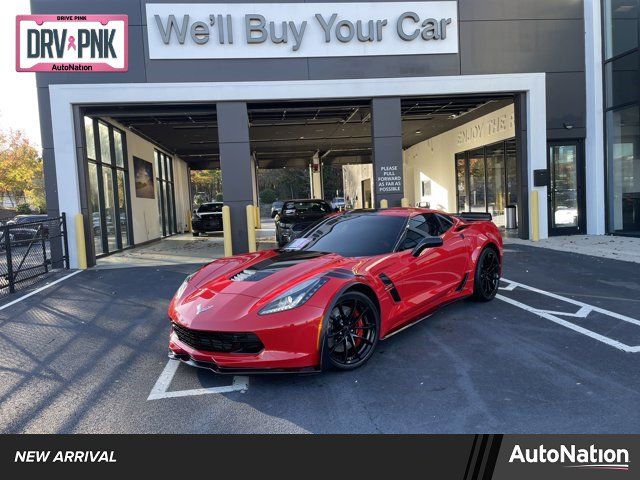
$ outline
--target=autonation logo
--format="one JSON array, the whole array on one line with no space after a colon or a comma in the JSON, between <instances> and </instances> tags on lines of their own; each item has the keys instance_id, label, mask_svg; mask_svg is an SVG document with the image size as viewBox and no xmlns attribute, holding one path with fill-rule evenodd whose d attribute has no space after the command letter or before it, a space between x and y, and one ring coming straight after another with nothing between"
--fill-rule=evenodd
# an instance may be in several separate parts
<instances>
[{"instance_id":1,"label":"autonation logo","mask_svg":"<svg viewBox=\"0 0 640 480\"><path fill-rule=\"evenodd\" d=\"M535 448L522 448L519 444L515 444L508 463L524 463L528 464L543 463L561 463L563 467L570 468L578 468L602 470L621 470L628 471L630 463L629 458L629 451L626 449L604 449L591 445L587 448L578 448L574 445L562 445L558 448L546 448L543 444Z\"/></svg>"}]
</instances>

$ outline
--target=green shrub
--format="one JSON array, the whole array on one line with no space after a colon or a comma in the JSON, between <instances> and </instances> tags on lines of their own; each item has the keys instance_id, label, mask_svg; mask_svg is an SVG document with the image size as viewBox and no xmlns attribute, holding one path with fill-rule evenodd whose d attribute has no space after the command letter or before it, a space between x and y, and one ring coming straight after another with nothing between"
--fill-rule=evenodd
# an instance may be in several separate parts
<instances>
[{"instance_id":1,"label":"green shrub","mask_svg":"<svg viewBox=\"0 0 640 480\"><path fill-rule=\"evenodd\" d=\"M29 205L25 203L21 204L18 204L16 207L16 213L19 214L28 214L32 213Z\"/></svg>"},{"instance_id":2,"label":"green shrub","mask_svg":"<svg viewBox=\"0 0 640 480\"><path fill-rule=\"evenodd\" d=\"M261 204L269 204L269 205L274 202L277 198L277 193L274 189L266 188L260 191L260 198Z\"/></svg>"}]
</instances>

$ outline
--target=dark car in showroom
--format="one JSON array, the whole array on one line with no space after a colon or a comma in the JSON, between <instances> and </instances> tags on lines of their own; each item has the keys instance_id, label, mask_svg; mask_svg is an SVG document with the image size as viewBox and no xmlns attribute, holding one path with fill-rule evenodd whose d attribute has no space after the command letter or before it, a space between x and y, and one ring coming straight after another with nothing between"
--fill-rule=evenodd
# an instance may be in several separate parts
<instances>
[{"instance_id":1,"label":"dark car in showroom","mask_svg":"<svg viewBox=\"0 0 640 480\"><path fill-rule=\"evenodd\" d=\"M280 212L275 218L276 234L276 240L279 247L283 246L299 236L305 230L326 216L336 211L329 203L323 200L315 199L301 199L285 201Z\"/></svg>"},{"instance_id":2,"label":"dark car in showroom","mask_svg":"<svg viewBox=\"0 0 640 480\"><path fill-rule=\"evenodd\" d=\"M223 229L222 212L223 202L208 202L202 204L196 209L193 210L192 221L192 234L197 237L202 233L221 231Z\"/></svg>"}]
</instances>

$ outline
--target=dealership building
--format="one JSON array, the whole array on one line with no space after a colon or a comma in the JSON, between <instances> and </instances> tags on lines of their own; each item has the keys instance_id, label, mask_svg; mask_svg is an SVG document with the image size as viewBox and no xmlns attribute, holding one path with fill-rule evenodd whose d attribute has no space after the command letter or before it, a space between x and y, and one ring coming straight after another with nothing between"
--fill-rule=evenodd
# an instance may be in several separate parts
<instances>
[{"instance_id":1,"label":"dealership building","mask_svg":"<svg viewBox=\"0 0 640 480\"><path fill-rule=\"evenodd\" d=\"M234 253L248 250L246 205L258 205L257 171L272 168L309 168L312 196L322 197L322 169L331 166L343 166L345 196L354 207L380 207L382 203L424 205L450 212L467 211L489 212L504 232L527 240L567 234L640 235L640 126L638 68L639 19L638 0L477 0L396 2L220 3L147 0L61 1L31 0L32 15L42 15L46 21L18 21L20 48L17 68L36 70L48 210L51 215L84 216L84 243L89 266L102 256L187 230L192 202L189 171L221 168L224 203L230 207ZM77 266L80 241L75 243L75 223L69 222L71 266Z\"/></svg>"}]
</instances>

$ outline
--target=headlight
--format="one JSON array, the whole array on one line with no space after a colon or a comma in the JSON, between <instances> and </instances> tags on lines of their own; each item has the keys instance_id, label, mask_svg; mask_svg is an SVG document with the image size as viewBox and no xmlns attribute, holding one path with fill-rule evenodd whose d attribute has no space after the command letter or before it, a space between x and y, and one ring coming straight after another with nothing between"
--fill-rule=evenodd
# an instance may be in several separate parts
<instances>
[{"instance_id":1,"label":"headlight","mask_svg":"<svg viewBox=\"0 0 640 480\"><path fill-rule=\"evenodd\" d=\"M186 277L186 278L181 285L177 291L175 295L176 300L177 299L181 298L181 297L186 289L190 280L192 279L195 274L195 272Z\"/></svg>"},{"instance_id":2,"label":"headlight","mask_svg":"<svg viewBox=\"0 0 640 480\"><path fill-rule=\"evenodd\" d=\"M258 313L261 315L279 312L292 309L304 304L328 279L323 278L313 278L315 279L308 280L290 289L265 306Z\"/></svg>"}]
</instances>

